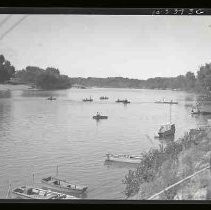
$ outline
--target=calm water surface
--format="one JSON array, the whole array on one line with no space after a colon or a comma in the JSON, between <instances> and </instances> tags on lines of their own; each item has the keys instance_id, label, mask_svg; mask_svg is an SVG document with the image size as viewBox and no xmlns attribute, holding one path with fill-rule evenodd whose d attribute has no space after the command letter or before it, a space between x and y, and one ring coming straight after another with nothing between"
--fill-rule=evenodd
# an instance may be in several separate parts
<instances>
[{"instance_id":1,"label":"calm water surface","mask_svg":"<svg viewBox=\"0 0 211 210\"><path fill-rule=\"evenodd\" d=\"M200 124L206 124L207 119L200 117L193 117L190 115L191 105L195 99L195 95L179 91L161 90L112 89L74 89L54 91L38 91L26 89L24 90L12 88L14 90L0 90L0 197L5 198L8 188L10 182L13 187L26 184L30 185L33 184L32 174L34 173L34 183L40 186L40 178L50 175L55 175L56 171L56 165L59 165L59 175L77 184L88 185L87 199L124 199L124 184L122 184L122 180L131 167L117 164L108 166L104 164L106 152L119 153L138 154L151 148L158 146L161 142L154 137L161 124L165 123L169 121L169 105L159 104L152 103L156 100L165 98L174 100L180 103L177 105L172 105L172 120L176 125L176 139L180 137L190 128L194 128ZM91 118L98 112L108 116L108 120L104 120L97 122ZM115 103L118 98L126 98L131 101L131 104L126 105ZM82 102L82 99L90 96L94 98L94 103ZM51 95L55 96L57 100L52 102L45 99ZM98 100L100 96L108 96L110 100L102 101Z\"/></svg>"}]
</instances>

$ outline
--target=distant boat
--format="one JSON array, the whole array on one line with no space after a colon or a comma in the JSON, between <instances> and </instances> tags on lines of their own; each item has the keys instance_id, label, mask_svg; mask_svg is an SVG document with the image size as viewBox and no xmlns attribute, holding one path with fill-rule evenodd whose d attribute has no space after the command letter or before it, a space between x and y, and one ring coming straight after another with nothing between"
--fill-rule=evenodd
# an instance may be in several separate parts
<instances>
[{"instance_id":1,"label":"distant boat","mask_svg":"<svg viewBox=\"0 0 211 210\"><path fill-rule=\"evenodd\" d=\"M90 96L89 100L88 98L83 99L84 102L92 102L93 100Z\"/></svg>"},{"instance_id":2,"label":"distant boat","mask_svg":"<svg viewBox=\"0 0 211 210\"><path fill-rule=\"evenodd\" d=\"M120 103L124 101L125 100L121 100L119 99L115 101L118 103Z\"/></svg>"},{"instance_id":3,"label":"distant boat","mask_svg":"<svg viewBox=\"0 0 211 210\"><path fill-rule=\"evenodd\" d=\"M53 199L80 199L74 196L69 195L62 193L52 191L48 189L47 190L39 188L26 186L21 186L23 187L18 187L12 190L12 193L17 197L15 198L28 199L40 199L44 200Z\"/></svg>"},{"instance_id":4,"label":"distant boat","mask_svg":"<svg viewBox=\"0 0 211 210\"><path fill-rule=\"evenodd\" d=\"M142 156L127 155L125 154L115 154L117 155L108 153L106 155L106 161L114 161L118 162L131 163L135 163L137 164L141 162L142 158Z\"/></svg>"},{"instance_id":5,"label":"distant boat","mask_svg":"<svg viewBox=\"0 0 211 210\"><path fill-rule=\"evenodd\" d=\"M93 119L99 120L100 119L108 119L108 116L104 116L99 114L98 112L94 117L93 115Z\"/></svg>"},{"instance_id":6,"label":"distant boat","mask_svg":"<svg viewBox=\"0 0 211 210\"><path fill-rule=\"evenodd\" d=\"M65 180L60 179L52 176L48 176L50 177L44 178L40 181L47 186L46 187L56 190L63 191L61 192L76 193L84 193L87 189L88 188L87 186L83 186L72 184L69 182Z\"/></svg>"},{"instance_id":7,"label":"distant boat","mask_svg":"<svg viewBox=\"0 0 211 210\"><path fill-rule=\"evenodd\" d=\"M55 100L57 99L51 96L48 98L46 99L49 100Z\"/></svg>"},{"instance_id":8,"label":"distant boat","mask_svg":"<svg viewBox=\"0 0 211 210\"><path fill-rule=\"evenodd\" d=\"M191 114L200 114L201 113L199 108L197 107L199 106L194 106L193 108L192 106Z\"/></svg>"},{"instance_id":9,"label":"distant boat","mask_svg":"<svg viewBox=\"0 0 211 210\"><path fill-rule=\"evenodd\" d=\"M126 99L124 101L123 99L123 104L127 104L131 102Z\"/></svg>"},{"instance_id":10,"label":"distant boat","mask_svg":"<svg viewBox=\"0 0 211 210\"><path fill-rule=\"evenodd\" d=\"M171 123L171 105L173 104L170 104L170 123L164 124L166 125L161 125L160 130L159 128L158 134L159 138L168 138L170 136L174 136L175 132L175 124Z\"/></svg>"},{"instance_id":11,"label":"distant boat","mask_svg":"<svg viewBox=\"0 0 211 210\"><path fill-rule=\"evenodd\" d=\"M119 99L115 102L119 103L123 103L126 104L131 102L126 99L122 100Z\"/></svg>"},{"instance_id":12,"label":"distant boat","mask_svg":"<svg viewBox=\"0 0 211 210\"><path fill-rule=\"evenodd\" d=\"M177 104L179 103L172 100L170 101L165 101L164 98L162 102L161 100L155 101L155 103L164 104Z\"/></svg>"},{"instance_id":13,"label":"distant boat","mask_svg":"<svg viewBox=\"0 0 211 210\"><path fill-rule=\"evenodd\" d=\"M100 99L101 100L108 100L109 98L105 96L101 96Z\"/></svg>"}]
</instances>

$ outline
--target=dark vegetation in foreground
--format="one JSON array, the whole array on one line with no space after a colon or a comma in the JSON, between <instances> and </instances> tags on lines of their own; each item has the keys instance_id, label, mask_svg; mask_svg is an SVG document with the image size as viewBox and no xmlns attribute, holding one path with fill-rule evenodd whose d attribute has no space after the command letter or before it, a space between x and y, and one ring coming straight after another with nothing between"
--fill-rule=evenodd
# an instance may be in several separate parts
<instances>
[{"instance_id":1,"label":"dark vegetation in foreground","mask_svg":"<svg viewBox=\"0 0 211 210\"><path fill-rule=\"evenodd\" d=\"M209 140L211 131L199 129L192 129L186 133L184 137L176 141L171 142L164 147L162 146L158 149L152 149L148 152L144 153L143 159L139 165L136 170L130 170L123 180L123 182L126 186L124 193L128 198L138 194L138 199L146 199L150 196L179 181L196 171L200 169L209 162L210 157L210 153L209 149L211 145ZM181 186L179 186L174 188L163 194L161 199L174 199ZM206 180L201 180L202 187L206 186ZM189 190L193 192L193 189ZM191 193L189 192L189 198Z\"/></svg>"},{"instance_id":2,"label":"dark vegetation in foreground","mask_svg":"<svg viewBox=\"0 0 211 210\"><path fill-rule=\"evenodd\" d=\"M196 75L192 72L188 71L185 75L180 75L176 77L160 77L150 78L146 80L132 79L120 77L97 78L93 77L83 78L79 77L75 78L71 78L66 75L61 75L59 70L55 68L51 67L44 69L34 66L28 66L24 69L15 71L15 68L5 59L3 55L0 55L0 83L3 83L9 81L13 84L30 84L38 88L45 89L59 89L70 88L74 84L76 84L87 87L96 87L119 88L130 88L163 89L169 89L182 90L204 92L211 91L211 63L200 67ZM141 69L140 74L141 76Z\"/></svg>"}]
</instances>

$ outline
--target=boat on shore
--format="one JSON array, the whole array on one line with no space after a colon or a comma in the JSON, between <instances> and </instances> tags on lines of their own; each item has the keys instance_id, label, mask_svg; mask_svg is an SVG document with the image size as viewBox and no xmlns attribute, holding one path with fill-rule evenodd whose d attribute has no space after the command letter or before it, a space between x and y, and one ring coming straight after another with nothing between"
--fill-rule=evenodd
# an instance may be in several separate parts
<instances>
[{"instance_id":1,"label":"boat on shore","mask_svg":"<svg viewBox=\"0 0 211 210\"><path fill-rule=\"evenodd\" d=\"M99 114L98 112L94 117L93 115L93 119L99 120L102 119L108 119L108 116L104 116Z\"/></svg>"},{"instance_id":2,"label":"boat on shore","mask_svg":"<svg viewBox=\"0 0 211 210\"><path fill-rule=\"evenodd\" d=\"M107 153L106 156L106 161L114 161L118 162L131 163L139 164L141 162L142 158L142 156L129 155L125 154L113 154Z\"/></svg>"},{"instance_id":3,"label":"boat on shore","mask_svg":"<svg viewBox=\"0 0 211 210\"><path fill-rule=\"evenodd\" d=\"M16 198L23 199L36 199L40 200L57 199L80 199L74 196L49 190L50 189L43 189L34 187L26 186L20 186L22 187L18 187L12 190L12 194L16 196Z\"/></svg>"},{"instance_id":4,"label":"boat on shore","mask_svg":"<svg viewBox=\"0 0 211 210\"><path fill-rule=\"evenodd\" d=\"M51 189L52 189L64 192L71 193L84 193L87 189L88 188L87 186L83 186L72 184L69 182L65 180L62 180L62 179L51 176L44 178L40 181L45 185L45 186Z\"/></svg>"},{"instance_id":5,"label":"boat on shore","mask_svg":"<svg viewBox=\"0 0 211 210\"><path fill-rule=\"evenodd\" d=\"M100 100L107 100L110 99L106 96L102 96L101 95Z\"/></svg>"}]
</instances>

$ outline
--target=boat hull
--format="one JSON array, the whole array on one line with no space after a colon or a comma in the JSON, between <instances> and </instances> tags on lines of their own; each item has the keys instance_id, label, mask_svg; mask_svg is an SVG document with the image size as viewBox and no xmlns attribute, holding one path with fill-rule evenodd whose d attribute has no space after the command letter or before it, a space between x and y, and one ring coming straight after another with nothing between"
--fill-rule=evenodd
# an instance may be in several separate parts
<instances>
[{"instance_id":1,"label":"boat hull","mask_svg":"<svg viewBox=\"0 0 211 210\"><path fill-rule=\"evenodd\" d=\"M107 154L106 156L106 158L107 156L106 161L118 162L125 163L135 164L139 164L141 161L141 159L135 158L128 158L120 157L116 157L112 155Z\"/></svg>"},{"instance_id":2,"label":"boat hull","mask_svg":"<svg viewBox=\"0 0 211 210\"><path fill-rule=\"evenodd\" d=\"M99 116L93 116L93 119L99 120L102 119L108 119L108 117L107 116L103 116L97 117Z\"/></svg>"},{"instance_id":3,"label":"boat hull","mask_svg":"<svg viewBox=\"0 0 211 210\"><path fill-rule=\"evenodd\" d=\"M76 189L72 189L60 187L58 185L58 187L54 185L52 185L43 181L41 181L43 186L44 187L49 189L59 191L57 192L62 192L74 194L78 194L85 193L87 189L87 188L82 190Z\"/></svg>"}]
</instances>

